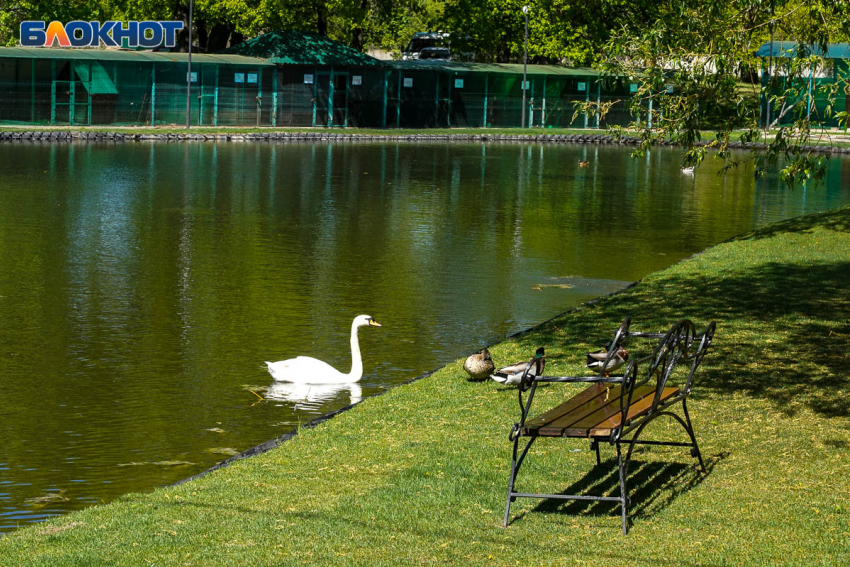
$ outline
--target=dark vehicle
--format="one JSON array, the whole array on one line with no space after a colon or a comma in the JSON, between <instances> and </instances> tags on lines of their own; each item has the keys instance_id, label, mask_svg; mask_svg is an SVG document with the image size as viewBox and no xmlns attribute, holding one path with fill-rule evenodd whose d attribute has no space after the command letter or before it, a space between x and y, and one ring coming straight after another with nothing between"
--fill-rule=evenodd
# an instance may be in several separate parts
<instances>
[{"instance_id":1,"label":"dark vehicle","mask_svg":"<svg viewBox=\"0 0 850 567\"><path fill-rule=\"evenodd\" d=\"M414 60L419 59L422 50L428 48L447 48L449 38L449 34L438 32L421 32L415 34L402 53L402 60Z\"/></svg>"},{"instance_id":2,"label":"dark vehicle","mask_svg":"<svg viewBox=\"0 0 850 567\"><path fill-rule=\"evenodd\" d=\"M451 60L451 53L449 48L443 47L425 47L419 53L418 60Z\"/></svg>"}]
</instances>

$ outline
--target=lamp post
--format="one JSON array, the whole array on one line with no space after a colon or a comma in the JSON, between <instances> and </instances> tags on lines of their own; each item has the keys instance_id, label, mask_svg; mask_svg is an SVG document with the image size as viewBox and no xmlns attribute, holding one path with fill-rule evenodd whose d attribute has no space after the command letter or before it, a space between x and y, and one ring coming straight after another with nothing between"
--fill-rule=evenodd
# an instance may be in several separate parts
<instances>
[{"instance_id":1,"label":"lamp post","mask_svg":"<svg viewBox=\"0 0 850 567\"><path fill-rule=\"evenodd\" d=\"M527 60L528 28L528 18L529 6L526 5L521 9L525 16L525 32L523 68L522 96L522 118L521 127L526 128L526 110L527 70Z\"/></svg>"},{"instance_id":2,"label":"lamp post","mask_svg":"<svg viewBox=\"0 0 850 567\"><path fill-rule=\"evenodd\" d=\"M188 39L188 59L187 82L186 109L186 128L190 129L190 103L191 91L192 47L193 8L193 0L190 0L189 25L188 32L189 32Z\"/></svg>"}]
</instances>

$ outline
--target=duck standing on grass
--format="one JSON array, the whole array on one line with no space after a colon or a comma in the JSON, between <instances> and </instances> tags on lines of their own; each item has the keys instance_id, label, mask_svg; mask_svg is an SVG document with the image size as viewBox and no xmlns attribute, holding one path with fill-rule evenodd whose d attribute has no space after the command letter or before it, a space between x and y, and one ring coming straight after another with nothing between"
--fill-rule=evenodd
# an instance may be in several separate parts
<instances>
[{"instance_id":1,"label":"duck standing on grass","mask_svg":"<svg viewBox=\"0 0 850 567\"><path fill-rule=\"evenodd\" d=\"M628 353L621 345L612 356L608 363L607 367L604 366L608 351L607 349L602 349L598 351L587 353L586 367L600 373L608 374L624 365L628 359Z\"/></svg>"},{"instance_id":2,"label":"duck standing on grass","mask_svg":"<svg viewBox=\"0 0 850 567\"><path fill-rule=\"evenodd\" d=\"M472 380L483 380L489 377L493 374L495 367L488 349L485 348L480 351L468 357L463 365L464 370L469 374Z\"/></svg>"},{"instance_id":3,"label":"duck standing on grass","mask_svg":"<svg viewBox=\"0 0 850 567\"><path fill-rule=\"evenodd\" d=\"M492 379L504 385L517 385L521 382L522 375L528 365L528 361L521 361L501 368L493 374ZM539 375L542 375L545 367L545 351L544 347L539 347L535 352L534 360L540 359L540 365ZM529 376L538 376L537 371L537 364L533 364L529 370Z\"/></svg>"}]
</instances>

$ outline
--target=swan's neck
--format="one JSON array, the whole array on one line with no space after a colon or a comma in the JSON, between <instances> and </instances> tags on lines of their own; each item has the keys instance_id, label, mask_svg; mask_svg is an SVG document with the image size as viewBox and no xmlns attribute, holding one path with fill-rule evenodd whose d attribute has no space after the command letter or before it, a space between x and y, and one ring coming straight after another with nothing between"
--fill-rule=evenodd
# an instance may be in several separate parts
<instances>
[{"instance_id":1,"label":"swan's neck","mask_svg":"<svg viewBox=\"0 0 850 567\"><path fill-rule=\"evenodd\" d=\"M353 325L352 324L350 344L351 342L352 360L352 365L350 373L348 375L351 381L358 381L361 379L363 372L363 367L361 354L359 346L358 335L358 327Z\"/></svg>"}]
</instances>

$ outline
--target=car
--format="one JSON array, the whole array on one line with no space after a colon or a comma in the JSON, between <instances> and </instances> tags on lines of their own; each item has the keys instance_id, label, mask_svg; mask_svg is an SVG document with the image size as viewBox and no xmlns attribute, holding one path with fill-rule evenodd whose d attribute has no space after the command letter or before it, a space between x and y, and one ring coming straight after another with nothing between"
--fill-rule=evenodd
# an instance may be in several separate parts
<instances>
[{"instance_id":1,"label":"car","mask_svg":"<svg viewBox=\"0 0 850 567\"><path fill-rule=\"evenodd\" d=\"M421 61L426 60L451 60L451 53L449 48L443 47L426 47L421 50L417 60Z\"/></svg>"},{"instance_id":2,"label":"car","mask_svg":"<svg viewBox=\"0 0 850 567\"><path fill-rule=\"evenodd\" d=\"M421 32L415 34L402 53L402 60L414 60L418 59L422 50L428 48L441 47L445 47L449 40L449 34L440 32Z\"/></svg>"}]
</instances>

